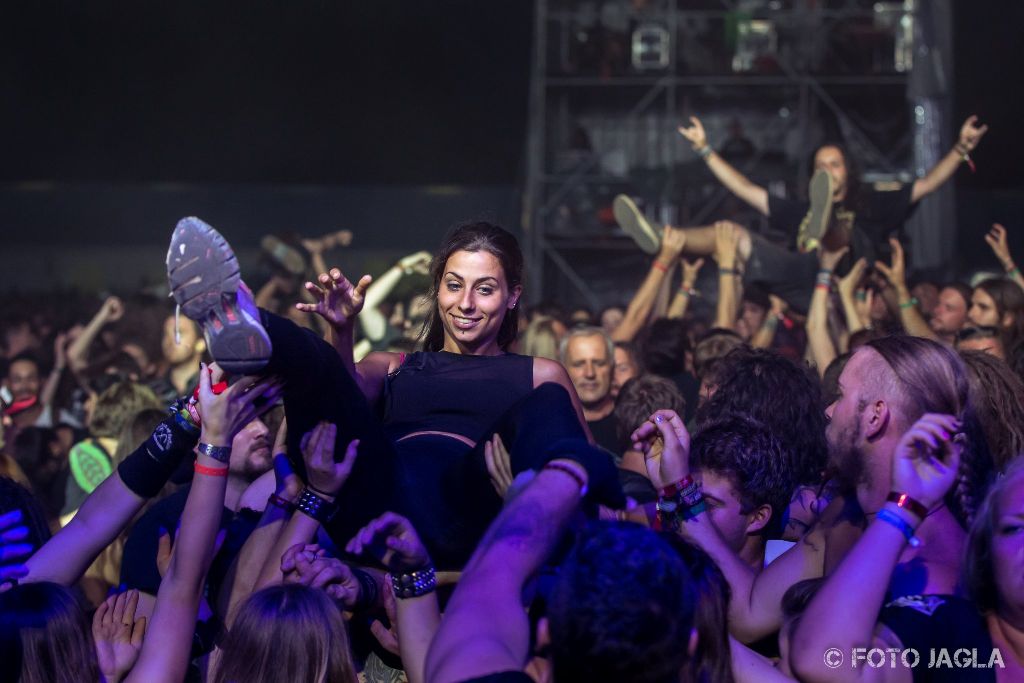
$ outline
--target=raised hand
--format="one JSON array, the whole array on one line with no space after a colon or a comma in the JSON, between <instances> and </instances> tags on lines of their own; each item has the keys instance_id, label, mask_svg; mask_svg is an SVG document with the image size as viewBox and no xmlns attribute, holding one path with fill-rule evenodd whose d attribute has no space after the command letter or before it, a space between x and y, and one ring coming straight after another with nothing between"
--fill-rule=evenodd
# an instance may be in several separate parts
<instances>
[{"instance_id":1,"label":"raised hand","mask_svg":"<svg viewBox=\"0 0 1024 683\"><path fill-rule=\"evenodd\" d=\"M314 299L314 303L296 303L295 306L298 310L319 315L335 328L348 328L354 324L355 318L362 309L365 299L366 291L372 282L371 275L365 275L353 286L338 268L333 268L327 273L321 273L318 278L318 284L306 281L305 288Z\"/></svg>"},{"instance_id":2,"label":"raised hand","mask_svg":"<svg viewBox=\"0 0 1024 683\"><path fill-rule=\"evenodd\" d=\"M371 522L357 533L346 546L346 551L355 555L366 554L374 558L387 568L393 574L402 574L417 571L431 565L431 560L425 547L409 520L393 512L387 512Z\"/></svg>"},{"instance_id":3,"label":"raised hand","mask_svg":"<svg viewBox=\"0 0 1024 683\"><path fill-rule=\"evenodd\" d=\"M632 448L643 453L649 477L655 488L661 488L680 480L689 474L689 462L690 436L681 418L673 410L658 410L631 434Z\"/></svg>"},{"instance_id":4,"label":"raised hand","mask_svg":"<svg viewBox=\"0 0 1024 683\"><path fill-rule=\"evenodd\" d=\"M830 251L822 249L819 254L819 263L821 268L830 271L834 271L842 259L849 250L849 247L844 247L836 251Z\"/></svg>"},{"instance_id":5,"label":"raised hand","mask_svg":"<svg viewBox=\"0 0 1024 683\"><path fill-rule=\"evenodd\" d=\"M891 266L879 261L875 263L876 268L883 274L892 286L898 289L906 286L906 278L905 257L903 247L898 240L890 237L889 242L892 249L892 257Z\"/></svg>"},{"instance_id":6,"label":"raised hand","mask_svg":"<svg viewBox=\"0 0 1024 683\"><path fill-rule=\"evenodd\" d=\"M685 126L678 126L678 132L689 141L695 151L707 145L707 140L705 131L699 119L692 115L689 119L691 124L689 127Z\"/></svg>"},{"instance_id":7,"label":"raised hand","mask_svg":"<svg viewBox=\"0 0 1024 683\"><path fill-rule=\"evenodd\" d=\"M414 273L427 274L432 258L431 252L421 251L406 256L399 260L398 265L406 275Z\"/></svg>"},{"instance_id":8,"label":"raised hand","mask_svg":"<svg viewBox=\"0 0 1024 683\"><path fill-rule=\"evenodd\" d=\"M356 606L361 596L361 586L349 566L336 558L330 557L316 544L300 544L291 547L282 555L281 567L285 583L294 583L324 590L331 597L342 604L345 609L351 610Z\"/></svg>"},{"instance_id":9,"label":"raised hand","mask_svg":"<svg viewBox=\"0 0 1024 683\"><path fill-rule=\"evenodd\" d=\"M136 620L135 615L139 600L139 590L130 590L110 597L100 605L94 616L92 628L98 663L105 681L111 682L120 681L131 669L135 664L141 651L146 629L147 619L143 615Z\"/></svg>"},{"instance_id":10,"label":"raised hand","mask_svg":"<svg viewBox=\"0 0 1024 683\"><path fill-rule=\"evenodd\" d=\"M684 289L692 289L696 282L700 270L704 264L704 258L699 258L692 262L682 259L680 261L682 268L682 284Z\"/></svg>"},{"instance_id":11,"label":"raised hand","mask_svg":"<svg viewBox=\"0 0 1024 683\"><path fill-rule=\"evenodd\" d=\"M301 449L306 469L307 485L317 493L323 495L334 497L342 487L350 474L356 458L359 441L354 439L346 449L345 456L341 462L335 462L334 455L337 430L336 425L321 420L312 431L305 434L301 441Z\"/></svg>"},{"instance_id":12,"label":"raised hand","mask_svg":"<svg viewBox=\"0 0 1024 683\"><path fill-rule=\"evenodd\" d=\"M230 446L234 436L250 422L271 407L282 396L283 383L275 377L258 378L244 376L219 394L214 393L212 386L221 380L223 373L214 363L212 366L201 365L199 392L200 413L202 417L202 442L216 446Z\"/></svg>"},{"instance_id":13,"label":"raised hand","mask_svg":"<svg viewBox=\"0 0 1024 683\"><path fill-rule=\"evenodd\" d=\"M374 620L370 627L371 632L385 650L397 656L401 655L397 626L397 606L393 591L389 588L381 592L386 616L391 626L387 627L379 620Z\"/></svg>"},{"instance_id":14,"label":"raised hand","mask_svg":"<svg viewBox=\"0 0 1024 683\"><path fill-rule=\"evenodd\" d=\"M863 258L859 258L854 264L846 276L842 277L838 280L838 290L842 296L853 298L858 287L862 280L867 267L867 261Z\"/></svg>"},{"instance_id":15,"label":"raised hand","mask_svg":"<svg viewBox=\"0 0 1024 683\"><path fill-rule=\"evenodd\" d=\"M720 268L733 268L735 264L737 251L740 235L737 224L730 221L718 221L714 224L715 232L715 258Z\"/></svg>"},{"instance_id":16,"label":"raised hand","mask_svg":"<svg viewBox=\"0 0 1024 683\"><path fill-rule=\"evenodd\" d=\"M18 561L30 556L33 550L31 545L24 542L29 536L28 528L22 524L23 512L19 509L15 509L0 516L0 592L7 590L20 579L28 575L28 568Z\"/></svg>"},{"instance_id":17,"label":"raised hand","mask_svg":"<svg viewBox=\"0 0 1024 683\"><path fill-rule=\"evenodd\" d=\"M484 449L485 461L492 485L499 496L504 500L514 478L511 471L510 455L499 434L495 433L491 440L485 442Z\"/></svg>"},{"instance_id":18,"label":"raised hand","mask_svg":"<svg viewBox=\"0 0 1024 683\"><path fill-rule=\"evenodd\" d=\"M784 299L773 294L769 294L770 304L770 308L769 315L779 318L783 316L788 310L788 304Z\"/></svg>"},{"instance_id":19,"label":"raised hand","mask_svg":"<svg viewBox=\"0 0 1024 683\"><path fill-rule=\"evenodd\" d=\"M115 296L110 296L103 303L100 310L100 314L106 322L117 322L123 315L125 310L122 300Z\"/></svg>"},{"instance_id":20,"label":"raised hand","mask_svg":"<svg viewBox=\"0 0 1024 683\"><path fill-rule=\"evenodd\" d=\"M959 144L965 148L968 152L973 151L987 131L988 125L977 126L978 117L975 115L971 115L966 120L962 126L959 137Z\"/></svg>"},{"instance_id":21,"label":"raised hand","mask_svg":"<svg viewBox=\"0 0 1024 683\"><path fill-rule=\"evenodd\" d=\"M907 494L930 510L941 501L956 481L959 467L961 448L959 441L961 424L954 416L941 414L927 413L906 431L897 446L893 463L893 486L895 491Z\"/></svg>"},{"instance_id":22,"label":"raised hand","mask_svg":"<svg viewBox=\"0 0 1024 683\"><path fill-rule=\"evenodd\" d=\"M1010 252L1007 237L1007 231L1005 227L998 223L994 223L991 230L986 234L984 239L1000 262L1006 270L1011 270L1014 266L1014 261Z\"/></svg>"}]
</instances>

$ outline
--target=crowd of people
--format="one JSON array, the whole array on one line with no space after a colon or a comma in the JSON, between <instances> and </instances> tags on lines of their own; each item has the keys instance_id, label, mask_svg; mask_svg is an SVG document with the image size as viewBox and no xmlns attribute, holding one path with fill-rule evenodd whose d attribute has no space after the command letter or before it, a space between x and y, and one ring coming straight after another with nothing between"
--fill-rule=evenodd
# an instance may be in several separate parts
<instances>
[{"instance_id":1,"label":"crowd of people","mask_svg":"<svg viewBox=\"0 0 1024 683\"><path fill-rule=\"evenodd\" d=\"M782 247L730 222L655 230L627 196L615 200L616 219L654 259L627 303L592 312L528 298L522 253L512 233L486 221L457 225L433 254L417 251L376 277L349 278L342 270L348 231L315 239L269 235L261 246L274 274L255 291L247 287L226 237L196 217L183 219L173 231L165 267L176 309L140 294L93 303L85 296L13 297L3 302L3 412L0 463L0 675L4 681L391 681L432 682L1007 681L1024 680L1024 304L1024 281L999 224L984 237L1005 271L974 282L912 280L898 230L914 204L950 178L987 132L972 116L950 153L921 180L890 192L864 187L841 145L819 148L806 203L772 197L714 153L697 118L680 130L724 185L794 236Z\"/></svg>"}]
</instances>

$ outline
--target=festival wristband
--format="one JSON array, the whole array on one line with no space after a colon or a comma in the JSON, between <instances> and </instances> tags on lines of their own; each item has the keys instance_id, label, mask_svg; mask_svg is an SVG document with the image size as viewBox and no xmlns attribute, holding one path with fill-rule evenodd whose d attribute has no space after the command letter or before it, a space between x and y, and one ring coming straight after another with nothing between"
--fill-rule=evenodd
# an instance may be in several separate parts
<instances>
[{"instance_id":1,"label":"festival wristband","mask_svg":"<svg viewBox=\"0 0 1024 683\"><path fill-rule=\"evenodd\" d=\"M910 497L908 494L891 491L885 500L895 504L899 507L905 509L922 520L928 515L928 508L918 501Z\"/></svg>"},{"instance_id":2,"label":"festival wristband","mask_svg":"<svg viewBox=\"0 0 1024 683\"><path fill-rule=\"evenodd\" d=\"M393 593L397 599L415 598L432 592L438 587L434 567L427 567L417 571L390 576Z\"/></svg>"},{"instance_id":3,"label":"festival wristband","mask_svg":"<svg viewBox=\"0 0 1024 683\"><path fill-rule=\"evenodd\" d=\"M296 509L309 517L322 524L327 524L332 520L338 509L336 505L327 501L314 493L307 487L301 494L296 504Z\"/></svg>"},{"instance_id":4,"label":"festival wristband","mask_svg":"<svg viewBox=\"0 0 1024 683\"><path fill-rule=\"evenodd\" d=\"M915 306L919 303L918 299L913 297L906 301L899 304L899 308L905 310Z\"/></svg>"},{"instance_id":5,"label":"festival wristband","mask_svg":"<svg viewBox=\"0 0 1024 683\"><path fill-rule=\"evenodd\" d=\"M677 481L667 485L658 490L658 496L661 498L670 498L680 493L694 485L694 480L690 474Z\"/></svg>"},{"instance_id":6,"label":"festival wristband","mask_svg":"<svg viewBox=\"0 0 1024 683\"><path fill-rule=\"evenodd\" d=\"M662 272L668 272L669 266L663 263L659 259L655 259L652 264L652 267Z\"/></svg>"},{"instance_id":7,"label":"festival wristband","mask_svg":"<svg viewBox=\"0 0 1024 683\"><path fill-rule=\"evenodd\" d=\"M196 443L196 436L183 428L175 417L168 417L155 428L149 438L119 464L118 473L126 487L141 498L152 498L159 493L186 456L190 455Z\"/></svg>"},{"instance_id":8,"label":"festival wristband","mask_svg":"<svg viewBox=\"0 0 1024 683\"><path fill-rule=\"evenodd\" d=\"M583 497L587 494L587 483L572 466L563 463L555 462L549 462L543 466L543 470L554 470L562 472L572 477L578 483L580 490L580 496Z\"/></svg>"},{"instance_id":9,"label":"festival wristband","mask_svg":"<svg viewBox=\"0 0 1024 683\"><path fill-rule=\"evenodd\" d=\"M208 467L196 462L194 465L194 470L196 474L218 477L226 477L228 473L228 467Z\"/></svg>"},{"instance_id":10,"label":"festival wristband","mask_svg":"<svg viewBox=\"0 0 1024 683\"><path fill-rule=\"evenodd\" d=\"M198 452L225 464L229 462L231 453L231 446L216 446L200 442L197 447Z\"/></svg>"},{"instance_id":11,"label":"festival wristband","mask_svg":"<svg viewBox=\"0 0 1024 683\"><path fill-rule=\"evenodd\" d=\"M920 541L915 535L915 529L903 519L894 513L885 509L881 509L877 515L877 519L890 525L898 529L907 541L913 547L919 547Z\"/></svg>"},{"instance_id":12,"label":"festival wristband","mask_svg":"<svg viewBox=\"0 0 1024 683\"><path fill-rule=\"evenodd\" d=\"M295 503L286 499L275 493L271 493L268 499L268 503L289 512L294 511L296 507Z\"/></svg>"}]
</instances>

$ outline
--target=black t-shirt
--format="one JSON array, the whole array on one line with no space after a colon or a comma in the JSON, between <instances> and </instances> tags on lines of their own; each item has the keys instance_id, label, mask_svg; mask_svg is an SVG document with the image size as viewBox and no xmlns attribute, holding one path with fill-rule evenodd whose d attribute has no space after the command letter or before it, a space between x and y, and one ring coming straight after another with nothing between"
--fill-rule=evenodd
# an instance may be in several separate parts
<instances>
[{"instance_id":1,"label":"black t-shirt","mask_svg":"<svg viewBox=\"0 0 1024 683\"><path fill-rule=\"evenodd\" d=\"M857 199L833 203L833 215L840 218L849 217L853 227L850 242L852 259L863 257L871 261L888 256L889 252L887 241L889 237L901 231L914 206L911 202L912 184L901 184L891 190L882 190L867 186L862 188ZM770 194L768 200L770 226L776 232L793 236L793 246L802 222L808 217L810 205L808 200L785 199Z\"/></svg>"},{"instance_id":2,"label":"black t-shirt","mask_svg":"<svg viewBox=\"0 0 1024 683\"><path fill-rule=\"evenodd\" d=\"M900 639L903 649L915 649L920 659L912 670L914 683L994 683L996 679L995 669L982 668L988 664L992 655L993 644L984 619L972 603L960 597L949 595L917 595L898 598L884 606L878 620ZM953 656L959 649L976 650L979 668L960 668ZM949 660L943 660L942 651L948 652ZM936 663L930 667L933 658Z\"/></svg>"},{"instance_id":3,"label":"black t-shirt","mask_svg":"<svg viewBox=\"0 0 1024 683\"><path fill-rule=\"evenodd\" d=\"M611 412L606 416L595 421L587 423L597 445L607 450L615 456L616 460L620 459L625 449L624 445L618 437L614 412Z\"/></svg>"}]
</instances>

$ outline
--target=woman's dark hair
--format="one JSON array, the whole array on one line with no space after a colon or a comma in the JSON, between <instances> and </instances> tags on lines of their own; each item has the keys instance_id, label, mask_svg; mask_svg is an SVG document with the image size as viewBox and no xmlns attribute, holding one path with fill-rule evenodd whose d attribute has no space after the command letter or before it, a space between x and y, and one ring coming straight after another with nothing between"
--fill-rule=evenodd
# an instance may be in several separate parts
<instances>
[{"instance_id":1,"label":"woman's dark hair","mask_svg":"<svg viewBox=\"0 0 1024 683\"><path fill-rule=\"evenodd\" d=\"M486 251L499 260L509 291L522 284L524 261L518 242L512 234L497 225L481 221L458 226L449 231L433 258L430 269L432 284L429 296L434 304L424 322L420 335L426 351L438 351L444 348L444 329L440 313L437 307L437 299L448 258L458 251L478 252ZM519 313L517 307L505 311L496 342L502 350L506 350L515 342L519 328Z\"/></svg>"},{"instance_id":2,"label":"woman's dark hair","mask_svg":"<svg viewBox=\"0 0 1024 683\"><path fill-rule=\"evenodd\" d=\"M101 680L89 621L76 596L70 589L52 582L36 582L17 585L0 594L0 659L3 670L2 681L18 681L22 683L72 683Z\"/></svg>"},{"instance_id":3,"label":"woman's dark hair","mask_svg":"<svg viewBox=\"0 0 1024 683\"><path fill-rule=\"evenodd\" d=\"M825 437L825 417L819 380L806 365L799 365L774 351L739 347L726 356L717 376L717 390L698 410L696 418L698 427L726 414L745 415L765 425L775 435L783 449L793 460L789 464L795 484L818 485L827 461L828 446Z\"/></svg>"},{"instance_id":4,"label":"woman's dark hair","mask_svg":"<svg viewBox=\"0 0 1024 683\"><path fill-rule=\"evenodd\" d=\"M1024 340L1024 290L1017 283L1005 278L992 278L981 282L975 287L982 290L992 298L999 318L999 324L1001 328L1004 348L1008 351ZM1002 317L1008 313L1013 317L1013 322L1007 327L1002 327Z\"/></svg>"},{"instance_id":5,"label":"woman's dark hair","mask_svg":"<svg viewBox=\"0 0 1024 683\"><path fill-rule=\"evenodd\" d=\"M967 369L971 403L979 420L997 471L1003 471L1010 462L1024 452L1024 384L1005 362L988 353L976 351L959 351Z\"/></svg>"}]
</instances>

